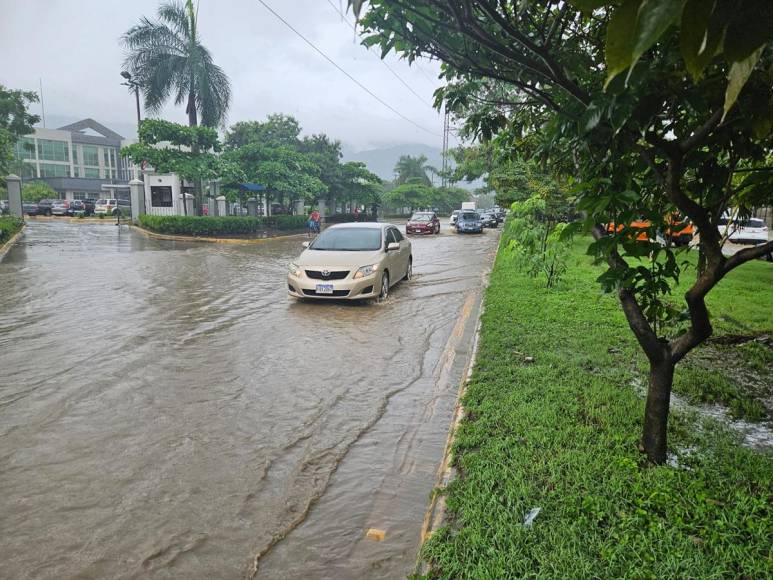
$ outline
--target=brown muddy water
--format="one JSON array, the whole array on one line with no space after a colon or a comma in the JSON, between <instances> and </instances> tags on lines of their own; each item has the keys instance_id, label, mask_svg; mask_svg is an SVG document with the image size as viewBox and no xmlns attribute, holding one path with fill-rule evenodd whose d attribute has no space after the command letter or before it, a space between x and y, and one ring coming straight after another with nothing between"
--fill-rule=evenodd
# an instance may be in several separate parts
<instances>
[{"instance_id":1,"label":"brown muddy water","mask_svg":"<svg viewBox=\"0 0 773 580\"><path fill-rule=\"evenodd\" d=\"M0 577L17 579L106 578L401 578L413 570L422 521L441 457L458 387L468 356L483 280L495 252L498 233L462 237L444 230L438 238L414 239L414 280L397 286L386 304L298 303L286 298L286 266L302 249L298 238L249 246L186 244L148 239L123 225L32 222L0 268ZM370 527L387 532L380 543L364 537Z\"/></svg>"}]
</instances>

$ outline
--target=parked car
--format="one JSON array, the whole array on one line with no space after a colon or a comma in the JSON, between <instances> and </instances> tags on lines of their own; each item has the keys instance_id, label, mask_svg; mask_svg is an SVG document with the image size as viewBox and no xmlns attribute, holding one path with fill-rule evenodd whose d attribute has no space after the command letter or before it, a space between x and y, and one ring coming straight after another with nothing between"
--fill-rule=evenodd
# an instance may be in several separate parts
<instances>
[{"instance_id":1,"label":"parked car","mask_svg":"<svg viewBox=\"0 0 773 580\"><path fill-rule=\"evenodd\" d=\"M436 213L432 212L417 212L412 215L410 219L406 224L406 234L439 234L440 230L440 221Z\"/></svg>"},{"instance_id":2,"label":"parked car","mask_svg":"<svg viewBox=\"0 0 773 580\"><path fill-rule=\"evenodd\" d=\"M95 207L94 201L90 200L73 200L70 204L67 211L67 215L72 216L82 215L87 216L93 215Z\"/></svg>"},{"instance_id":3,"label":"parked car","mask_svg":"<svg viewBox=\"0 0 773 580\"><path fill-rule=\"evenodd\" d=\"M29 202L25 202L22 204L23 214L32 216L39 215L39 209L38 204Z\"/></svg>"},{"instance_id":4,"label":"parked car","mask_svg":"<svg viewBox=\"0 0 773 580\"><path fill-rule=\"evenodd\" d=\"M758 218L737 218L733 220L726 215L718 221L718 228L721 235L727 235L728 240L734 243L757 245L768 242L768 229L763 220Z\"/></svg>"},{"instance_id":5,"label":"parked car","mask_svg":"<svg viewBox=\"0 0 773 580\"><path fill-rule=\"evenodd\" d=\"M304 242L305 251L290 265L287 280L289 295L298 298L335 298L359 300L373 298L382 301L388 297L390 288L400 280L412 278L412 245L393 224L370 222L336 224L328 227L311 242Z\"/></svg>"},{"instance_id":6,"label":"parked car","mask_svg":"<svg viewBox=\"0 0 773 580\"><path fill-rule=\"evenodd\" d=\"M497 228L499 222L496 216L493 212L481 212L480 215L480 219L484 227Z\"/></svg>"},{"instance_id":7,"label":"parked car","mask_svg":"<svg viewBox=\"0 0 773 580\"><path fill-rule=\"evenodd\" d=\"M129 200L119 199L100 199L96 201L95 206L94 213L98 215L115 215L120 213L121 215L126 216L131 215L131 205Z\"/></svg>"},{"instance_id":8,"label":"parked car","mask_svg":"<svg viewBox=\"0 0 773 580\"><path fill-rule=\"evenodd\" d=\"M54 215L63 216L67 215L70 205L70 200L57 200L52 203L51 208L51 214Z\"/></svg>"},{"instance_id":9,"label":"parked car","mask_svg":"<svg viewBox=\"0 0 773 580\"><path fill-rule=\"evenodd\" d=\"M449 219L449 225L453 227L457 225L456 224L458 217L461 212L461 210L454 210L451 215Z\"/></svg>"},{"instance_id":10,"label":"parked car","mask_svg":"<svg viewBox=\"0 0 773 580\"><path fill-rule=\"evenodd\" d=\"M37 202L38 213L34 215L41 215L52 216L52 207L54 203L59 200L43 199Z\"/></svg>"},{"instance_id":11,"label":"parked car","mask_svg":"<svg viewBox=\"0 0 773 580\"><path fill-rule=\"evenodd\" d=\"M470 211L464 211L459 214L456 224L457 232L462 233L470 232L477 233L483 233L483 224L478 213Z\"/></svg>"}]
</instances>

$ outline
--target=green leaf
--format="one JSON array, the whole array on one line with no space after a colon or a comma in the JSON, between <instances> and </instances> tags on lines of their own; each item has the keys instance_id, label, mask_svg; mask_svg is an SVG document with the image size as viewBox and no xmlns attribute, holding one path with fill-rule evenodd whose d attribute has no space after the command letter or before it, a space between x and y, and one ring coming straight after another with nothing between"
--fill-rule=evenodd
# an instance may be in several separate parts
<instances>
[{"instance_id":1,"label":"green leaf","mask_svg":"<svg viewBox=\"0 0 773 580\"><path fill-rule=\"evenodd\" d=\"M605 90L613 78L632 64L633 42L636 31L639 8L643 0L626 0L622 5L614 11L607 27L606 50L607 78L604 86Z\"/></svg>"},{"instance_id":2,"label":"green leaf","mask_svg":"<svg viewBox=\"0 0 773 580\"><path fill-rule=\"evenodd\" d=\"M640 58L680 16L685 0L626 0L613 14L608 26L606 52L608 73L605 88L614 77L625 69L632 68Z\"/></svg>"},{"instance_id":3,"label":"green leaf","mask_svg":"<svg viewBox=\"0 0 773 580\"><path fill-rule=\"evenodd\" d=\"M732 63L728 75L728 84L725 96L724 110L722 120L723 120L736 101L739 94L752 72L765 47L761 47L745 59Z\"/></svg>"},{"instance_id":4,"label":"green leaf","mask_svg":"<svg viewBox=\"0 0 773 580\"><path fill-rule=\"evenodd\" d=\"M687 0L682 13L680 37L680 43L681 53L688 71L697 83L703 71L715 54L722 38L721 30L715 30L720 27L724 28L724 23L718 26L712 22L712 15L717 2L710 0Z\"/></svg>"}]
</instances>

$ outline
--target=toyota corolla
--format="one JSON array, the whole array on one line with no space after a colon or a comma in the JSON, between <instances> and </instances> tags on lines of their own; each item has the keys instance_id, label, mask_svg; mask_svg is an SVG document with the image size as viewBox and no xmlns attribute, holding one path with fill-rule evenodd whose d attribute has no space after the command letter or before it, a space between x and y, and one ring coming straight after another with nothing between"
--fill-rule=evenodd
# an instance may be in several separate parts
<instances>
[{"instance_id":1,"label":"toyota corolla","mask_svg":"<svg viewBox=\"0 0 773 580\"><path fill-rule=\"evenodd\" d=\"M348 299L365 299L374 298L382 301L387 298L391 287L402 279L410 279L412 275L412 253L411 244L393 224L374 223L348 223L331 226L309 243L305 241L306 248L296 260L290 264L287 280L289 294L295 298Z\"/></svg>"}]
</instances>

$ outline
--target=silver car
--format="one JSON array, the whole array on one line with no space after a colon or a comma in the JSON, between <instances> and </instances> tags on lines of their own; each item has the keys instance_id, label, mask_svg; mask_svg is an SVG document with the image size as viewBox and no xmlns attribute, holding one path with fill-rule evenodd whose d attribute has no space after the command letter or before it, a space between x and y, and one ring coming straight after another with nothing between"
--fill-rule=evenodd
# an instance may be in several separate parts
<instances>
[{"instance_id":1,"label":"silver car","mask_svg":"<svg viewBox=\"0 0 773 580\"><path fill-rule=\"evenodd\" d=\"M374 222L337 224L328 228L311 242L304 242L305 249L297 259L289 265L287 280L289 294L295 298L348 299L356 300L374 298L382 301L387 298L391 287L401 280L411 278L413 261L411 244L394 225Z\"/></svg>"}]
</instances>

